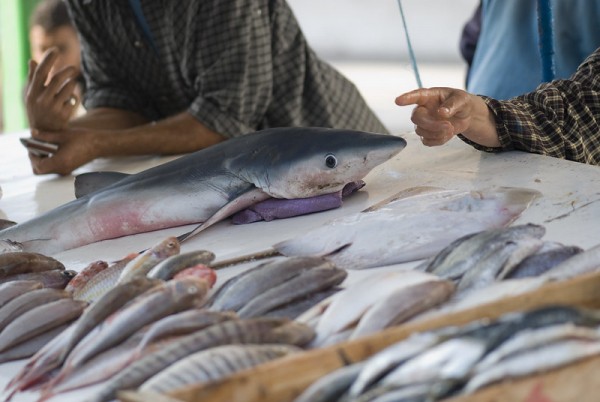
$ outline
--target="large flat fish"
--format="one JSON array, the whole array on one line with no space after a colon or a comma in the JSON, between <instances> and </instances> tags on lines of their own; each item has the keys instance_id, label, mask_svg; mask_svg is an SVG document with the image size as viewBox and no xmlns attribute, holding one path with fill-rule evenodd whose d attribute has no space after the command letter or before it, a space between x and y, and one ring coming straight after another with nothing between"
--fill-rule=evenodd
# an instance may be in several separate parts
<instances>
[{"instance_id":1,"label":"large flat fish","mask_svg":"<svg viewBox=\"0 0 600 402\"><path fill-rule=\"evenodd\" d=\"M468 234L488 229L504 227L516 219L540 193L531 189L501 187L474 191L450 190L430 188L419 194L393 200L383 206L334 220L314 230L309 231L297 237L278 243L273 246L280 253L287 256L323 256L329 259L342 269L358 269L389 265L431 257L455 240Z\"/></svg>"},{"instance_id":2,"label":"large flat fish","mask_svg":"<svg viewBox=\"0 0 600 402\"><path fill-rule=\"evenodd\" d=\"M82 192L76 191L81 197L27 221L0 231L0 238L22 243L25 250L51 254L103 240L144 232L195 223L202 223L199 227L181 237L182 240L231 215L257 202L270 198L296 199L317 196L341 191L345 185L362 179L376 166L390 159L406 146L406 141L400 137L347 130L319 128L273 128L241 136L132 175L111 175L114 181L104 180L97 189L92 185Z\"/></svg>"}]
</instances>

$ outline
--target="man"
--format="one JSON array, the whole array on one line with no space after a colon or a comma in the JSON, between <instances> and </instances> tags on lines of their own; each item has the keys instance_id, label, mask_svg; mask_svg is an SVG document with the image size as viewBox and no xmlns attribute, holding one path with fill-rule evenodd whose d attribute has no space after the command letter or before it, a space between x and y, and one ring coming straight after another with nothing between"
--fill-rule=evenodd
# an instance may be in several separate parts
<instances>
[{"instance_id":1,"label":"man","mask_svg":"<svg viewBox=\"0 0 600 402\"><path fill-rule=\"evenodd\" d=\"M57 103L68 106L72 101L67 95L74 72L64 69L44 87L44 82L55 58L53 51L31 72L28 106L33 137L59 145L58 151L50 158L30 157L35 174L56 173L65 174L98 157L141 154L177 154L195 151L235 136L264 128L282 126L319 126L345 128L376 132L386 131L352 84L326 63L319 59L308 45L291 10L284 0L234 0L230 1L166 0L94 1L90 0L66 0L74 23L80 33L83 71L87 83L84 103L88 113L70 123L37 107L39 99L55 98Z\"/></svg>"},{"instance_id":2,"label":"man","mask_svg":"<svg viewBox=\"0 0 600 402\"><path fill-rule=\"evenodd\" d=\"M540 85L535 91L509 100L501 101L483 96L477 96L458 89L444 88L419 89L399 96L395 103L401 106L416 104L411 119L416 126L416 132L421 138L424 145L432 146L444 144L457 134L464 140L478 149L491 152L505 150L519 150L591 164L600 165L600 47L577 69L575 74L568 80L558 80Z\"/></svg>"}]
</instances>

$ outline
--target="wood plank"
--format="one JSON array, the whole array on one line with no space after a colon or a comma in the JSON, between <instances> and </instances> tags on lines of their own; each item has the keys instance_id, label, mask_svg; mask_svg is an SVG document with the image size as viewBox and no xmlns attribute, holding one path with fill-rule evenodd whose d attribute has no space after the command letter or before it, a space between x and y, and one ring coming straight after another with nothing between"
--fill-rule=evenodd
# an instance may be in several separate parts
<instances>
[{"instance_id":1,"label":"wood plank","mask_svg":"<svg viewBox=\"0 0 600 402\"><path fill-rule=\"evenodd\" d=\"M414 333L452 325L462 325L480 319L495 319L508 312L521 311L552 305L569 305L581 307L600 307L600 299L598 292L600 285L600 273L592 273L561 282L552 282L532 291L477 307L387 329L372 335L320 349L310 350L297 355L288 356L236 374L221 381L188 386L169 394L180 401L195 402L227 401L232 402L278 402L291 401L301 393L303 389L320 377L342 366L365 359L384 348Z\"/></svg>"}]
</instances>

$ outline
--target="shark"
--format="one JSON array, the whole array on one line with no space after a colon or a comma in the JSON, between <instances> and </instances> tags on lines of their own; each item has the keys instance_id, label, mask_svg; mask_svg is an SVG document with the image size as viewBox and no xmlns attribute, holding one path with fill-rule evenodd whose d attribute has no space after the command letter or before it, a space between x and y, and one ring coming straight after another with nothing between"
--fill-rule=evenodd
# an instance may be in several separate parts
<instances>
[{"instance_id":1,"label":"shark","mask_svg":"<svg viewBox=\"0 0 600 402\"><path fill-rule=\"evenodd\" d=\"M77 198L33 218L0 231L0 239L20 243L25 250L49 255L99 241L150 231L191 224L199 224L195 229L180 236L182 242L216 223L247 207L269 198L290 199L308 198L341 191L346 184L363 179L372 169L395 156L406 146L406 141L399 136L342 129L311 127L288 127L266 129L236 137L135 174L98 173L97 185L90 184L94 180L81 180L80 189L76 189Z\"/></svg>"}]
</instances>

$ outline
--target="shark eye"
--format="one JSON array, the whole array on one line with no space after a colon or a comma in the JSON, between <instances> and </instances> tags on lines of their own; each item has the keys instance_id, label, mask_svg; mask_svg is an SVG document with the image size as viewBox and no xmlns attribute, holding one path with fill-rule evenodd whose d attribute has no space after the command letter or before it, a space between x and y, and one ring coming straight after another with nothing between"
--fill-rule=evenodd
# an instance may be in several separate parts
<instances>
[{"instance_id":1,"label":"shark eye","mask_svg":"<svg viewBox=\"0 0 600 402\"><path fill-rule=\"evenodd\" d=\"M327 154L325 157L325 165L329 168L335 168L337 165L337 158L332 154Z\"/></svg>"}]
</instances>

